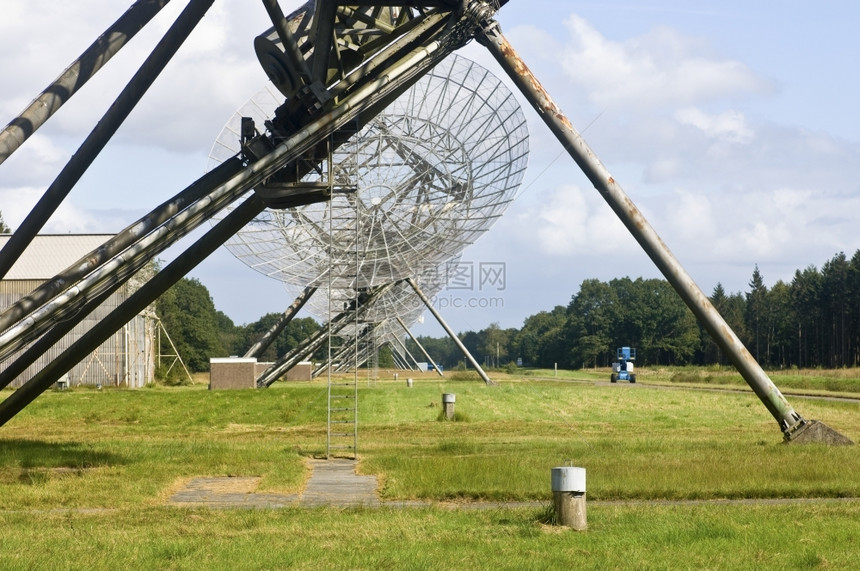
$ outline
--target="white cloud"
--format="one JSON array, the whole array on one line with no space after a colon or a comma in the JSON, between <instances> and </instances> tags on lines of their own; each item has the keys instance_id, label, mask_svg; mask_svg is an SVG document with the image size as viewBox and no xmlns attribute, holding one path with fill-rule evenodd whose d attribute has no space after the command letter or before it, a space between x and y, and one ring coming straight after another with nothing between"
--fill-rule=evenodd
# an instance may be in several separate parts
<instances>
[{"instance_id":1,"label":"white cloud","mask_svg":"<svg viewBox=\"0 0 860 571\"><path fill-rule=\"evenodd\" d=\"M664 223L671 226L673 232L683 244L709 244L718 233L716 221L714 219L714 209L710 198L704 194L678 190L674 192L675 200L670 200L666 212L666 219Z\"/></svg>"},{"instance_id":2,"label":"white cloud","mask_svg":"<svg viewBox=\"0 0 860 571\"><path fill-rule=\"evenodd\" d=\"M20 186L47 185L60 171L69 158L69 153L50 138L39 132L28 138L27 144L21 147L2 164L2 182L0 188ZM38 164L38 169L32 166Z\"/></svg>"},{"instance_id":3,"label":"white cloud","mask_svg":"<svg viewBox=\"0 0 860 571\"><path fill-rule=\"evenodd\" d=\"M772 261L791 266L793 260L819 257L818 264L841 249L852 251L860 246L857 242L852 246L844 239L852 236L852 229L855 225L853 213L860 209L860 197L817 192L809 189L780 187L751 191L740 188L726 189L717 194L695 191L675 190L670 198L662 196L649 199L651 221L678 256L688 260L705 260L729 264L736 260L750 260L750 269L754 262ZM794 263L801 270L807 263ZM655 208L662 203L665 208Z\"/></svg>"},{"instance_id":4,"label":"white cloud","mask_svg":"<svg viewBox=\"0 0 860 571\"><path fill-rule=\"evenodd\" d=\"M680 123L693 126L699 129L708 137L734 143L747 144L754 139L754 131L748 124L743 114L737 111L730 110L716 115L708 114L696 107L685 107L677 110L674 116Z\"/></svg>"},{"instance_id":5,"label":"white cloud","mask_svg":"<svg viewBox=\"0 0 860 571\"><path fill-rule=\"evenodd\" d=\"M546 255L554 257L570 257L581 253L598 254L611 252L630 244L629 234L619 220L593 189L585 189L570 185L561 185L543 193L537 202L533 202L519 212L515 206L509 216L516 217L518 232L526 238L536 239L539 250Z\"/></svg>"},{"instance_id":6,"label":"white cloud","mask_svg":"<svg viewBox=\"0 0 860 571\"><path fill-rule=\"evenodd\" d=\"M566 22L570 37L558 56L571 82L588 93L589 99L597 105L628 109L651 109L665 106L690 105L740 94L765 93L773 89L772 85L755 74L741 62L718 58L707 53L707 47L703 42L680 34L671 28L659 27L645 35L620 42L609 41L587 21L573 14Z\"/></svg>"},{"instance_id":7,"label":"white cloud","mask_svg":"<svg viewBox=\"0 0 860 571\"><path fill-rule=\"evenodd\" d=\"M71 201L67 200L60 204L42 229L42 233L93 233L116 232L128 223L117 217L118 213L101 211L78 207ZM17 187L0 190L0 202L3 206L2 211L3 217L7 224L15 230L27 216L32 208L44 193L44 189L31 187Z\"/></svg>"}]
</instances>

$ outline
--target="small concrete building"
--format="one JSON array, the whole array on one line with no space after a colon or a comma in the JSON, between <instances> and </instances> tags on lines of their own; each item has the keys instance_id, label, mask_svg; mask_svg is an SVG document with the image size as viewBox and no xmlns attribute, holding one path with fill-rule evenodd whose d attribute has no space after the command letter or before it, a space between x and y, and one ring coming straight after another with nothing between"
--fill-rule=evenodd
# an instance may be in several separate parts
<instances>
[{"instance_id":1,"label":"small concrete building","mask_svg":"<svg viewBox=\"0 0 860 571\"><path fill-rule=\"evenodd\" d=\"M298 363L292 368L287 371L286 377L286 381L312 381L313 365L310 361L303 361Z\"/></svg>"},{"instance_id":2,"label":"small concrete building","mask_svg":"<svg viewBox=\"0 0 860 571\"><path fill-rule=\"evenodd\" d=\"M225 358L210 358L210 379L209 390L215 390L257 388L256 379L266 371L273 363L269 362L257 362L256 358L233 357ZM312 381L312 362L300 362L288 371L283 380L290 381Z\"/></svg>"},{"instance_id":3,"label":"small concrete building","mask_svg":"<svg viewBox=\"0 0 860 571\"><path fill-rule=\"evenodd\" d=\"M210 381L209 390L243 389L256 388L257 368L257 358L229 357L227 358L210 358Z\"/></svg>"},{"instance_id":4,"label":"small concrete building","mask_svg":"<svg viewBox=\"0 0 860 571\"><path fill-rule=\"evenodd\" d=\"M153 308L149 308L122 327L92 353L86 356L68 372L66 380L70 386L87 385L142 387L154 379L157 350L156 341L157 319ZM38 235L0 283L0 313L46 281L52 278L114 236L99 234L73 235ZM34 364L11 383L13 387L21 386L128 297L136 289L132 278L100 306L82 321ZM10 234L0 234L0 249L8 242ZM10 356L10 362L24 350Z\"/></svg>"}]
</instances>

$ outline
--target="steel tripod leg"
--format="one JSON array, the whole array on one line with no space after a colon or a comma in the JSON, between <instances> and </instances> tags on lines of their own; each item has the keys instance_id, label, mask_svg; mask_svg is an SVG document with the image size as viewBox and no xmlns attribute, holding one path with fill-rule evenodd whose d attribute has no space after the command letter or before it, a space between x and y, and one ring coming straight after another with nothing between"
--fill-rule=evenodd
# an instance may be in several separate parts
<instances>
[{"instance_id":1,"label":"steel tripod leg","mask_svg":"<svg viewBox=\"0 0 860 571\"><path fill-rule=\"evenodd\" d=\"M475 369L487 385L491 385L495 384L490 379L471 354L456 334L450 328L412 277L405 281L407 281L431 313L437 320L449 336L455 343L469 362Z\"/></svg>"},{"instance_id":2,"label":"steel tripod leg","mask_svg":"<svg viewBox=\"0 0 860 571\"><path fill-rule=\"evenodd\" d=\"M477 39L486 46L571 156L681 297L735 366L778 423L787 441L807 425L808 421L795 411L700 289L583 139L503 35L497 23L491 20Z\"/></svg>"}]
</instances>

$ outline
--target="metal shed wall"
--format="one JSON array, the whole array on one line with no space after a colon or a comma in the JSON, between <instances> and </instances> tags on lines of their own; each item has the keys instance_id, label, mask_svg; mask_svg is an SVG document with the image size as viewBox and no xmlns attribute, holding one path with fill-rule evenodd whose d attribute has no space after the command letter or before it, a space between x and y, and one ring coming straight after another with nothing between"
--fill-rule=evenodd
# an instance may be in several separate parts
<instances>
[{"instance_id":1,"label":"metal shed wall","mask_svg":"<svg viewBox=\"0 0 860 571\"><path fill-rule=\"evenodd\" d=\"M136 316L89 355L84 356L68 373L69 386L89 385L118 386L140 388L153 380L156 366L156 319L152 310ZM2 311L108 239L110 235L39 235L4 280L0 280L0 311ZM22 385L128 297L130 289L127 283L81 322L11 384L14 388ZM22 353L25 349L8 358L9 363ZM7 237L0 236L0 248Z\"/></svg>"}]
</instances>

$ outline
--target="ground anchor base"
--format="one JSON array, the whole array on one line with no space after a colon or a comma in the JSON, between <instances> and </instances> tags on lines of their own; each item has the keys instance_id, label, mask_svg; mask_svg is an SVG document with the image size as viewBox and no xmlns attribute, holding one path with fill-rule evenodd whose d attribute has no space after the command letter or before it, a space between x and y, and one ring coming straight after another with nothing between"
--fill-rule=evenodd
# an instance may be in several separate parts
<instances>
[{"instance_id":1,"label":"ground anchor base","mask_svg":"<svg viewBox=\"0 0 860 571\"><path fill-rule=\"evenodd\" d=\"M826 425L822 422L815 420L810 420L802 426L785 437L785 442L789 443L804 444L813 443L833 445L852 445L856 444L852 440Z\"/></svg>"}]
</instances>

